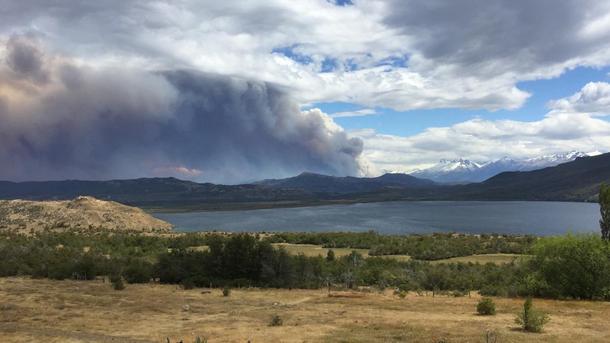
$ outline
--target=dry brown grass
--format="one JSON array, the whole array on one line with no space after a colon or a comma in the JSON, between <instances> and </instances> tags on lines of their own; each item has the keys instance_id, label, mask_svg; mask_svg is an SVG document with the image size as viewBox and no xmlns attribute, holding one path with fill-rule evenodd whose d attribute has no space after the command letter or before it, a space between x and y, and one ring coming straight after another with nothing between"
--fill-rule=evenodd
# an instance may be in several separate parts
<instances>
[{"instance_id":1,"label":"dry brown grass","mask_svg":"<svg viewBox=\"0 0 610 343\"><path fill-rule=\"evenodd\" d=\"M210 342L342 342L437 342L443 338L448 342L483 342L485 330L495 330L499 336L498 343L515 342L610 342L610 304L601 302L535 300L535 306L551 314L551 321L541 335L521 332L512 321L522 303L521 299L495 298L498 314L494 316L478 316L474 310L479 297L463 298L420 296L410 294L402 300L388 292L382 293L369 293L359 298L329 298L326 290L284 290L234 289L230 297L222 297L221 290L215 289L209 294L202 294L202 290L182 290L170 285L128 285L125 291L113 291L109 284L100 282L34 280L25 278L0 278L0 342L164 342L167 336L174 342L183 339L185 343L194 342L196 336L207 337ZM283 326L275 327L268 326L272 316L278 314L283 320ZM189 305L189 311L183 311L183 305Z\"/></svg>"},{"instance_id":2,"label":"dry brown grass","mask_svg":"<svg viewBox=\"0 0 610 343\"><path fill-rule=\"evenodd\" d=\"M274 243L273 246L277 248L281 247L285 249L289 254L297 255L298 254L303 254L310 257L316 257L320 255L325 257L330 249L334 251L336 257L340 257L348 255L355 251L365 257L368 257L368 249L337 248L325 248L320 245L301 244L281 243Z\"/></svg>"},{"instance_id":3,"label":"dry brown grass","mask_svg":"<svg viewBox=\"0 0 610 343\"><path fill-rule=\"evenodd\" d=\"M524 255L514 254L482 254L478 255L473 255L430 261L432 263L456 263L461 262L466 263L470 262L484 264L490 262L496 264L501 264L510 263L519 259ZM331 248L325 248L320 245L281 243L274 243L273 245L277 248L282 247L289 253L294 255L301 254L312 257L321 256L325 256ZM334 248L332 248L336 257L340 257L348 255L355 251L362 255L365 258L370 257L368 249ZM407 261L411 259L409 255L382 255L378 257L393 259L400 261Z\"/></svg>"},{"instance_id":4,"label":"dry brown grass","mask_svg":"<svg viewBox=\"0 0 610 343\"><path fill-rule=\"evenodd\" d=\"M472 255L431 261L431 263L437 264L440 263L459 263L457 262L467 263L469 262L483 264L489 263L500 264L510 263L518 260L525 255L513 254L480 254L478 255Z\"/></svg>"},{"instance_id":5,"label":"dry brown grass","mask_svg":"<svg viewBox=\"0 0 610 343\"><path fill-rule=\"evenodd\" d=\"M86 233L102 231L140 233L170 233L173 225L153 217L139 208L127 206L113 201L106 201L87 196L81 196L72 200L50 201L6 200L0 200L0 230L28 234L44 231L55 231L59 232L68 231Z\"/></svg>"}]
</instances>

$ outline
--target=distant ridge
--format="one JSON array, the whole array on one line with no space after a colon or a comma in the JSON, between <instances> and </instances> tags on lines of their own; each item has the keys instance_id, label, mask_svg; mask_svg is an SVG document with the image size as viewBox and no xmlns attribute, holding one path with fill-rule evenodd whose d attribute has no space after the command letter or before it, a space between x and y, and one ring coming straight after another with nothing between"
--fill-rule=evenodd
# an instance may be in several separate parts
<instances>
[{"instance_id":1,"label":"distant ridge","mask_svg":"<svg viewBox=\"0 0 610 343\"><path fill-rule=\"evenodd\" d=\"M464 185L443 185L404 174L387 174L374 178L339 177L310 173L305 173L285 179L265 180L253 184L231 185L220 185L179 180L174 178L147 178L128 180L92 181L0 182L0 199L27 199L34 200L71 199L79 195L87 195L141 207L180 210L228 210L233 209L304 206L326 204L387 201L394 200L539 200L562 201L595 201L601 183L610 183L610 153L594 156L577 158L573 161L533 171L505 172L490 178L483 182Z\"/></svg>"},{"instance_id":2,"label":"distant ridge","mask_svg":"<svg viewBox=\"0 0 610 343\"><path fill-rule=\"evenodd\" d=\"M391 187L406 188L415 188L432 187L436 184L430 180L420 179L410 175L398 173L390 173L371 178L349 177L338 177L306 172L297 176L283 179L273 179L260 181L257 184L275 188L284 188L297 189L319 193L348 193L369 192Z\"/></svg>"},{"instance_id":3,"label":"distant ridge","mask_svg":"<svg viewBox=\"0 0 610 343\"><path fill-rule=\"evenodd\" d=\"M275 189L259 185L250 184L236 185L220 185L209 183L199 183L170 178L144 178L121 180L95 181L68 180L64 181L48 181L14 182L0 181L0 199L57 200L65 200L74 198L81 195L93 196L99 199L111 200L134 206L147 207L168 207L179 208L186 207L196 204L206 204L288 200L295 199L309 199L308 193L302 191Z\"/></svg>"},{"instance_id":4,"label":"distant ridge","mask_svg":"<svg viewBox=\"0 0 610 343\"><path fill-rule=\"evenodd\" d=\"M573 161L533 171L519 172L505 172L497 175L481 183L464 186L467 191L463 194L493 200L497 199L526 200L552 200L575 201L595 201L602 183L610 184L610 152L596 156L578 157Z\"/></svg>"},{"instance_id":5,"label":"distant ridge","mask_svg":"<svg viewBox=\"0 0 610 343\"><path fill-rule=\"evenodd\" d=\"M514 159L507 157L482 163L475 162L465 159L448 160L444 159L430 168L415 171L409 174L421 178L426 178L436 182L450 184L463 184L468 183L481 182L500 173L510 171L530 171L553 166L572 161L580 157L600 155L596 152L585 153L577 151L571 151L569 152L542 156L526 159Z\"/></svg>"}]
</instances>

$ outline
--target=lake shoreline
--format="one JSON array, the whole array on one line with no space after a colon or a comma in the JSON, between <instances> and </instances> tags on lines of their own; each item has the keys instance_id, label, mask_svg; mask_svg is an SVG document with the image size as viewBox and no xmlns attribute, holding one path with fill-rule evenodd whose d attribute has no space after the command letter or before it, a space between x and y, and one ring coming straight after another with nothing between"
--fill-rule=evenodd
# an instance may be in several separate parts
<instances>
[{"instance_id":1,"label":"lake shoreline","mask_svg":"<svg viewBox=\"0 0 610 343\"><path fill-rule=\"evenodd\" d=\"M348 204L336 204L320 206L308 206L284 208L251 209L228 211L164 212L151 212L153 216L171 223L177 232L210 231L249 232L321 232L336 231L359 232L372 230L385 234L401 234L441 232L452 232L478 234L483 233L552 235L570 232L591 232L598 229L599 210L596 203L525 201L391 201Z\"/></svg>"},{"instance_id":2,"label":"lake shoreline","mask_svg":"<svg viewBox=\"0 0 610 343\"><path fill-rule=\"evenodd\" d=\"M598 202L584 200L580 201L552 200L500 200L494 199L484 200L437 200L415 199L400 199L380 200L376 199L368 200L360 200L341 199L337 200L293 201L258 202L232 203L201 203L193 206L175 207L169 206L165 207L149 206L136 206L151 214L160 213L182 213L205 212L222 212L243 211L267 209L278 209L343 205L349 205L375 203L417 202L501 202L539 202L544 203L548 202L553 203L583 203L594 204Z\"/></svg>"}]
</instances>

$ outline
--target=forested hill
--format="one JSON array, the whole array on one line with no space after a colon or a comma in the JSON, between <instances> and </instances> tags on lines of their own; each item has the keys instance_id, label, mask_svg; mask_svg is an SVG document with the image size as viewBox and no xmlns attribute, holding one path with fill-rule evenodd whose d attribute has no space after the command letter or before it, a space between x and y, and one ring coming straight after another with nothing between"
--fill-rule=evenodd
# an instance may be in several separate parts
<instances>
[{"instance_id":1,"label":"forested hill","mask_svg":"<svg viewBox=\"0 0 610 343\"><path fill-rule=\"evenodd\" d=\"M566 201L595 201L601 183L610 183L610 153L591 157L584 157L556 166L528 172L505 172L480 183L457 186L445 186L403 174L388 174L374 178L336 177L307 173L291 178L276 180L266 180L255 184L223 185L185 181L173 178L146 178L127 180L97 181L77 181L73 180L38 182L0 182L0 199L69 199L82 195L113 200L135 206L180 209L229 209L292 206L396 200L543 200Z\"/></svg>"},{"instance_id":2,"label":"forested hill","mask_svg":"<svg viewBox=\"0 0 610 343\"><path fill-rule=\"evenodd\" d=\"M495 176L481 183L468 185L456 191L456 195L460 198L472 198L492 200L501 200L505 199L516 200L552 200L575 201L590 201L595 200L602 183L610 184L610 153L589 157L580 157L573 161L556 166L527 172L505 172Z\"/></svg>"},{"instance_id":3,"label":"forested hill","mask_svg":"<svg viewBox=\"0 0 610 343\"><path fill-rule=\"evenodd\" d=\"M310 201L312 197L306 192L298 190L292 190L276 189L259 185L248 184L240 185L220 185L209 183L198 183L171 178L140 178L138 179L102 181L84 181L76 180L29 182L0 182L0 199L57 200L71 199L81 195L92 196L101 199L112 200L131 205L143 207L156 207L189 208L195 205L201 208L213 208L215 204L225 204L251 202L282 201L292 201L296 199Z\"/></svg>"},{"instance_id":4,"label":"forested hill","mask_svg":"<svg viewBox=\"0 0 610 343\"><path fill-rule=\"evenodd\" d=\"M338 177L306 172L297 176L283 179L278 179L264 180L257 183L258 184L274 188L298 189L310 192L323 193L352 193L377 191L386 188L421 188L432 187L437 184L427 179L421 179L407 174L395 173L389 173L376 177L367 178L353 177Z\"/></svg>"}]
</instances>

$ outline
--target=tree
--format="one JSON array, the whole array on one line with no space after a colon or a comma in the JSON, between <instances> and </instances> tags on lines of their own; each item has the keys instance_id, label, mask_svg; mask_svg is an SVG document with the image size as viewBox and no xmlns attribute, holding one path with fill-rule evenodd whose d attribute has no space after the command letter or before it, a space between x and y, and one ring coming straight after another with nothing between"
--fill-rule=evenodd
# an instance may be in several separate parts
<instances>
[{"instance_id":1,"label":"tree","mask_svg":"<svg viewBox=\"0 0 610 343\"><path fill-rule=\"evenodd\" d=\"M610 282L610 246L604 242L596 235L567 235L556 237L549 237L539 240L531 250L532 257L529 261L539 280L538 284L542 286L536 293L543 296L558 297L567 297L585 299L592 299L605 297L606 290Z\"/></svg>"},{"instance_id":2,"label":"tree","mask_svg":"<svg viewBox=\"0 0 610 343\"><path fill-rule=\"evenodd\" d=\"M602 183L599 195L599 200L601 216L600 222L600 226L602 235L602 239L606 241L610 241L610 187Z\"/></svg>"},{"instance_id":3,"label":"tree","mask_svg":"<svg viewBox=\"0 0 610 343\"><path fill-rule=\"evenodd\" d=\"M542 331L543 327L550 319L548 315L533 308L532 299L528 297L524 303L522 312L518 313L515 322L521 326L525 331L538 333Z\"/></svg>"},{"instance_id":4,"label":"tree","mask_svg":"<svg viewBox=\"0 0 610 343\"><path fill-rule=\"evenodd\" d=\"M327 253L326 260L330 262L331 262L335 260L335 254L333 250L331 249L329 249Z\"/></svg>"},{"instance_id":5,"label":"tree","mask_svg":"<svg viewBox=\"0 0 610 343\"><path fill-rule=\"evenodd\" d=\"M146 261L138 259L128 261L123 273L125 280L129 283L147 283L152 279L153 268L152 264Z\"/></svg>"}]
</instances>

